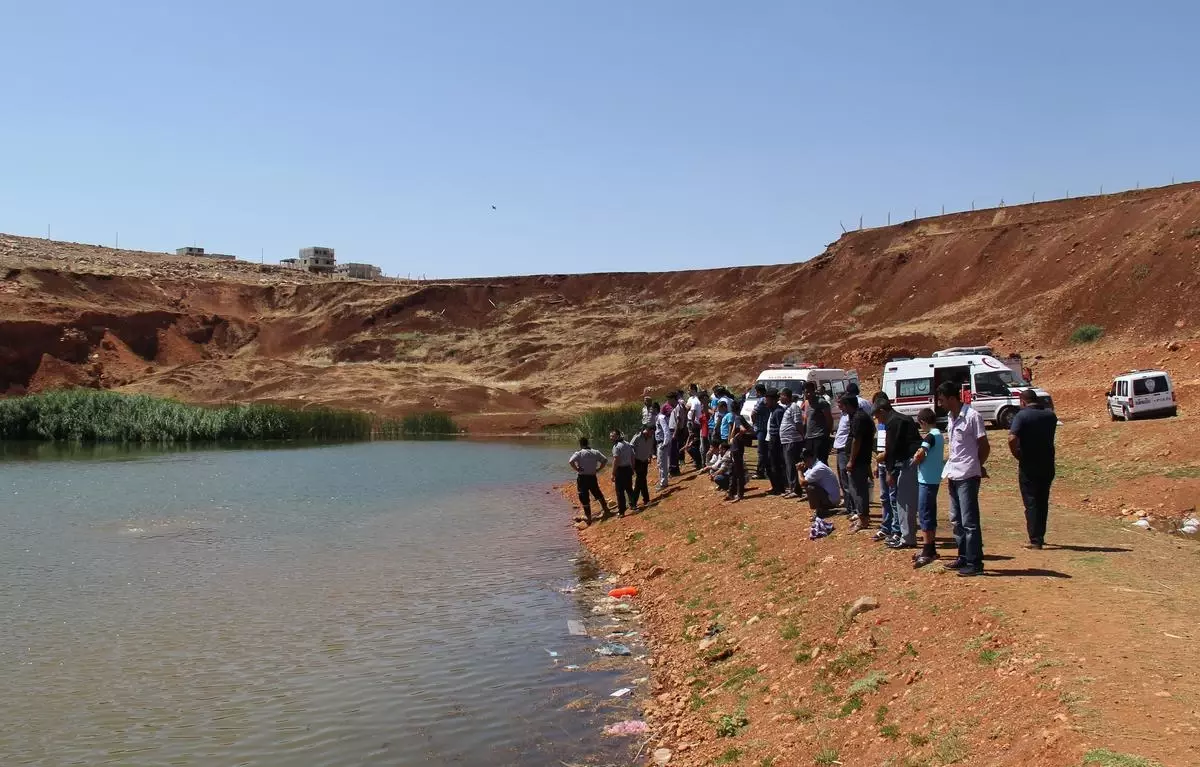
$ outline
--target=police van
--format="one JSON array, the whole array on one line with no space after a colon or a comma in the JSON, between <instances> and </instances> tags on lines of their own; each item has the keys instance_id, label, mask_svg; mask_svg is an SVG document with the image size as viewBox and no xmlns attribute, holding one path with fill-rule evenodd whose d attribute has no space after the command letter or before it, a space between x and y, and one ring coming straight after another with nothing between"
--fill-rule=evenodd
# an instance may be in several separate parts
<instances>
[{"instance_id":1,"label":"police van","mask_svg":"<svg viewBox=\"0 0 1200 767\"><path fill-rule=\"evenodd\" d=\"M890 360L884 367L882 387L897 411L914 416L923 408L933 408L940 419L947 413L936 405L935 391L941 383L951 380L962 393L964 399L985 419L1007 429L1020 408L1019 392L1032 386L1006 363L989 354L963 353L958 349L947 349L925 358L906 358ZM1048 391L1034 389L1047 408L1053 410L1053 403Z\"/></svg>"},{"instance_id":2,"label":"police van","mask_svg":"<svg viewBox=\"0 0 1200 767\"><path fill-rule=\"evenodd\" d=\"M798 397L802 396L808 381L814 381L819 390L823 384L834 401L846 390L846 386L852 381L857 384L859 379L856 371L852 369L824 368L808 363L782 363L769 367L761 372L756 380L756 384L762 383L767 389L774 388L780 390L788 388ZM752 387L746 395L741 414L749 422L758 399L756 392Z\"/></svg>"},{"instance_id":3,"label":"police van","mask_svg":"<svg viewBox=\"0 0 1200 767\"><path fill-rule=\"evenodd\" d=\"M1177 409L1174 388L1169 376L1164 370L1133 370L1115 377L1106 396L1107 408L1112 420L1121 419L1127 421L1142 417L1173 416L1177 415Z\"/></svg>"}]
</instances>

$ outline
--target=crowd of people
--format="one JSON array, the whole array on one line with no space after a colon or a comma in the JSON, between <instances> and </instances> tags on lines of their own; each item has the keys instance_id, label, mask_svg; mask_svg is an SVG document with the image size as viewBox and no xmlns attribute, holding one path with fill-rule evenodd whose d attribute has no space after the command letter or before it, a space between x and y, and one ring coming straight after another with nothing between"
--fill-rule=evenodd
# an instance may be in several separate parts
<instances>
[{"instance_id":1,"label":"crowd of people","mask_svg":"<svg viewBox=\"0 0 1200 767\"><path fill-rule=\"evenodd\" d=\"M692 384L686 397L683 391L668 392L661 404L646 396L639 429L629 440L619 431L611 432L611 459L583 438L568 464L576 471L579 498L586 524L593 523L591 500L599 502L602 521L612 514L596 477L610 463L619 518L652 502L648 480L651 463L657 463L657 490L661 494L689 459L696 474L707 476L729 504L743 501L752 475L746 461L747 448L758 445L753 477L769 484L764 494L806 501L815 522L845 511L851 534L872 530L871 483L877 484L880 518L872 538L890 549L913 549L912 567L921 568L940 558L936 545L939 487L946 482L949 520L958 554L947 566L966 578L984 573L984 549L978 497L991 449L983 419L951 381L937 387L935 403L945 413L946 431L942 433L936 411L925 407L914 418L896 410L884 392L864 399L855 381L834 401L829 392L810 381L798 392L759 385L749 420L740 415L741 404L726 387L716 386L711 394ZM1007 443L1019 466L1019 483L1025 507L1029 549L1044 546L1050 490L1054 477L1054 440L1058 417L1044 408L1032 388L1021 394L1022 410L1013 420Z\"/></svg>"}]
</instances>

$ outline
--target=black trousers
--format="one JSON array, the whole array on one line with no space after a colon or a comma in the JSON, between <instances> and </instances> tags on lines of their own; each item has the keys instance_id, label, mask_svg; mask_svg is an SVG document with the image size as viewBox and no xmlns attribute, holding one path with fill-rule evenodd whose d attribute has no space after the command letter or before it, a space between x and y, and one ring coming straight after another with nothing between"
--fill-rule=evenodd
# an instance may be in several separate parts
<instances>
[{"instance_id":1,"label":"black trousers","mask_svg":"<svg viewBox=\"0 0 1200 767\"><path fill-rule=\"evenodd\" d=\"M809 508L814 511L816 515L822 518L831 515L833 508L833 504L829 495L821 486L814 484L810 484L807 488L807 496Z\"/></svg>"},{"instance_id":2,"label":"black trousers","mask_svg":"<svg viewBox=\"0 0 1200 767\"><path fill-rule=\"evenodd\" d=\"M830 437L821 437L809 438L805 440L807 449L828 466L832 443Z\"/></svg>"},{"instance_id":3,"label":"black trousers","mask_svg":"<svg viewBox=\"0 0 1200 767\"><path fill-rule=\"evenodd\" d=\"M640 496L644 505L650 503L650 496L647 479L649 467L649 461L643 461L635 459L634 463L635 485L630 497L631 499L631 507L637 508L637 500Z\"/></svg>"},{"instance_id":4,"label":"black trousers","mask_svg":"<svg viewBox=\"0 0 1200 767\"><path fill-rule=\"evenodd\" d=\"M689 450L689 454L692 459L695 469L698 470L702 468L703 464L703 459L699 429L699 427L693 424L689 426L689 438L692 444Z\"/></svg>"},{"instance_id":5,"label":"black trousers","mask_svg":"<svg viewBox=\"0 0 1200 767\"><path fill-rule=\"evenodd\" d=\"M596 475L577 474L577 489L580 501L584 511L585 519L590 521L591 517L590 499L589 494L598 500L604 512L608 512L607 502L600 489Z\"/></svg>"},{"instance_id":6,"label":"black trousers","mask_svg":"<svg viewBox=\"0 0 1200 767\"><path fill-rule=\"evenodd\" d=\"M785 472L787 491L793 493L799 493L799 475L796 465L800 462L805 443L798 441L784 444Z\"/></svg>"},{"instance_id":7,"label":"black trousers","mask_svg":"<svg viewBox=\"0 0 1200 767\"><path fill-rule=\"evenodd\" d=\"M744 494L746 486L746 470L743 451L733 452L733 466L731 474L731 480L728 492L731 497L741 498Z\"/></svg>"},{"instance_id":8,"label":"black trousers","mask_svg":"<svg viewBox=\"0 0 1200 767\"><path fill-rule=\"evenodd\" d=\"M784 446L776 437L769 441L769 452L768 475L773 493L782 493L786 491L786 480Z\"/></svg>"},{"instance_id":9,"label":"black trousers","mask_svg":"<svg viewBox=\"0 0 1200 767\"><path fill-rule=\"evenodd\" d=\"M768 479L769 453L769 443L764 433L763 435L757 435L757 456L756 477L759 479Z\"/></svg>"},{"instance_id":10,"label":"black trousers","mask_svg":"<svg viewBox=\"0 0 1200 767\"><path fill-rule=\"evenodd\" d=\"M614 468L613 472L618 512L622 514L626 511L627 503L631 507L636 505L636 496L634 490L634 466L619 466Z\"/></svg>"},{"instance_id":11,"label":"black trousers","mask_svg":"<svg viewBox=\"0 0 1200 767\"><path fill-rule=\"evenodd\" d=\"M853 470L847 470L846 507L848 514L858 514L861 526L865 527L869 524L870 510L870 457L860 455Z\"/></svg>"},{"instance_id":12,"label":"black trousers","mask_svg":"<svg viewBox=\"0 0 1200 767\"><path fill-rule=\"evenodd\" d=\"M1022 469L1019 473L1019 486L1024 504L1029 542L1037 544L1043 544L1047 525L1049 506L1050 491L1054 476L1048 476L1031 473Z\"/></svg>"}]
</instances>

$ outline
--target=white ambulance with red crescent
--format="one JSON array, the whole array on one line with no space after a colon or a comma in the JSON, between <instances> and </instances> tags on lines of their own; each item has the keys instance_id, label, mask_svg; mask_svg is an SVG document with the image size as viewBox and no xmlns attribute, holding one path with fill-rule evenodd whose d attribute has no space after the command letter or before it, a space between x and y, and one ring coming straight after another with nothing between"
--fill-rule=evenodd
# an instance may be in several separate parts
<instances>
[{"instance_id":1,"label":"white ambulance with red crescent","mask_svg":"<svg viewBox=\"0 0 1200 767\"><path fill-rule=\"evenodd\" d=\"M881 386L897 411L914 416L923 408L933 408L941 419L945 417L945 411L936 407L935 390L944 381L956 382L964 398L986 420L1007 429L1020 408L1019 392L1032 386L1004 362L989 354L960 353L957 348L934 353L932 357L892 359L885 364ZM1047 391L1034 388L1047 408L1053 410L1053 400Z\"/></svg>"}]
</instances>

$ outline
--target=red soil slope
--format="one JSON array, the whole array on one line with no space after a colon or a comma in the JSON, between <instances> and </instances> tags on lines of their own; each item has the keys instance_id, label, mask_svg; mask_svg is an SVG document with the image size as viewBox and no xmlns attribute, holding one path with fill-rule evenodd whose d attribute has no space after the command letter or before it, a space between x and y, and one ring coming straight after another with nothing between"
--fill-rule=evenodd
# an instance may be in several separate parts
<instances>
[{"instance_id":1,"label":"red soil slope","mask_svg":"<svg viewBox=\"0 0 1200 767\"><path fill-rule=\"evenodd\" d=\"M1189 337L1200 298L1200 183L950 215L846 234L817 257L800 264L687 272L532 276L422 283L337 281L251 264L207 261L0 235L0 392L14 394L65 385L120 387L209 403L251 400L326 404L394 413L444 407L479 428L534 428L594 404L634 399L644 387L686 381L748 383L763 364L790 355L855 365L871 376L888 353L928 351L947 344L992 342L1001 348L1048 355L1049 365L1080 323L1102 324L1109 344Z\"/></svg>"}]
</instances>

